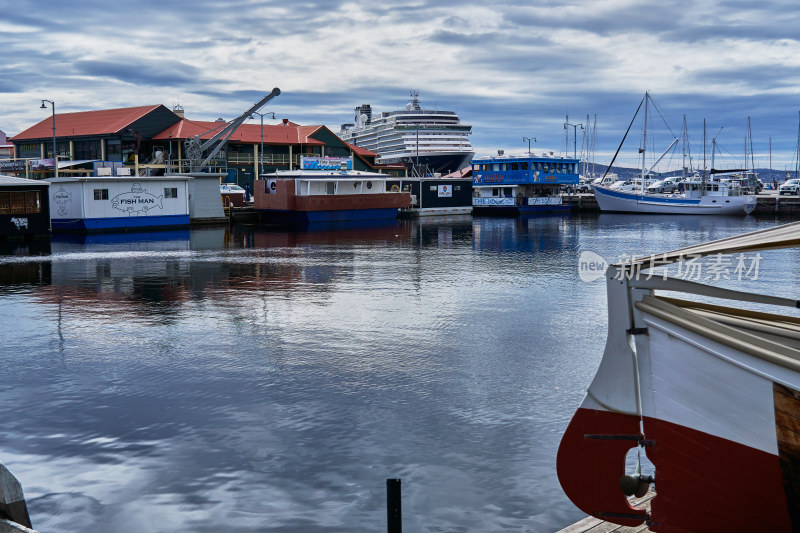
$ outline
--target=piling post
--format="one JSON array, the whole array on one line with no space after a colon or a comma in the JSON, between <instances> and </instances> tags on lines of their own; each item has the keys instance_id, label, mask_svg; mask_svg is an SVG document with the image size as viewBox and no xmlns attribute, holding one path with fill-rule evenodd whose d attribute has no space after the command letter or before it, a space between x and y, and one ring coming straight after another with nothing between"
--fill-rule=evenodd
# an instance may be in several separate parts
<instances>
[{"instance_id":1,"label":"piling post","mask_svg":"<svg viewBox=\"0 0 800 533\"><path fill-rule=\"evenodd\" d=\"M387 491L387 529L388 533L402 533L401 493L401 479L386 479Z\"/></svg>"}]
</instances>

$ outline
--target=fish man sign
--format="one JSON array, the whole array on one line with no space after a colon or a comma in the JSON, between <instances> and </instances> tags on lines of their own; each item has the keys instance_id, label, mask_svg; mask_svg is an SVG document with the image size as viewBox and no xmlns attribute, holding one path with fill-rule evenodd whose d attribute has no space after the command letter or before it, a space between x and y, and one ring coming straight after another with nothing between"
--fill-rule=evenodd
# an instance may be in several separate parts
<instances>
[{"instance_id":1,"label":"fish man sign","mask_svg":"<svg viewBox=\"0 0 800 533\"><path fill-rule=\"evenodd\" d=\"M57 214L60 216L66 216L72 200L70 192L66 191L61 185L58 190L54 191L52 196L53 202L57 207Z\"/></svg>"},{"instance_id":2,"label":"fish man sign","mask_svg":"<svg viewBox=\"0 0 800 533\"><path fill-rule=\"evenodd\" d=\"M140 183L133 183L130 191L116 195L111 200L113 208L125 212L130 216L134 216L147 215L148 211L155 208L162 209L162 202L163 196L156 196L149 193L141 187Z\"/></svg>"}]
</instances>

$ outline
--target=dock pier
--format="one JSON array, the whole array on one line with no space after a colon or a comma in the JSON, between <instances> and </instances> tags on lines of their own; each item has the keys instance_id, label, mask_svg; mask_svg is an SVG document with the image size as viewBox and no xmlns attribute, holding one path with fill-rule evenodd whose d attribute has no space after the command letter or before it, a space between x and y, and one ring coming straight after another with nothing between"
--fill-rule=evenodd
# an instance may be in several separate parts
<instances>
[{"instance_id":1,"label":"dock pier","mask_svg":"<svg viewBox=\"0 0 800 533\"><path fill-rule=\"evenodd\" d=\"M624 526L607 522L595 517L589 516L557 532L558 533L647 533L651 532L646 524L634 527ZM656 495L655 491L651 489L643 497L639 498L632 497L628 499L632 506L650 511L650 502Z\"/></svg>"},{"instance_id":2,"label":"dock pier","mask_svg":"<svg viewBox=\"0 0 800 533\"><path fill-rule=\"evenodd\" d=\"M757 206L752 214L758 216L769 216L773 215L790 216L800 216L800 197L796 196L778 196L776 191L767 191L757 195ZM562 195L565 202L571 202L573 213L600 213L599 207L593 193L582 193L578 194Z\"/></svg>"}]
</instances>

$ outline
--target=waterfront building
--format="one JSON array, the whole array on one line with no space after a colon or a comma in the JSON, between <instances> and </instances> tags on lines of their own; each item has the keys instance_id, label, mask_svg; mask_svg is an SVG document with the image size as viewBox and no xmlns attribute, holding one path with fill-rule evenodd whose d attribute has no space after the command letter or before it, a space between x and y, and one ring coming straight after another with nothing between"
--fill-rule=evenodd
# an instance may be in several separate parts
<instances>
[{"instance_id":1,"label":"waterfront building","mask_svg":"<svg viewBox=\"0 0 800 533\"><path fill-rule=\"evenodd\" d=\"M162 105L55 114L55 148L60 176L92 176L98 162L114 162L130 169L130 175L158 175L189 172L189 162L185 154L184 142L197 136L202 140L208 140L227 123L221 119L215 122L185 119L183 108L177 106L172 110ZM252 188L254 180L262 170L266 173L300 168L300 157L353 157L354 169L373 172L378 171L397 176L405 175L405 167L375 164L376 154L342 141L324 125L302 126L284 119L277 124L243 124L231 136L222 150L204 171L224 173L227 181ZM9 173L39 178L53 176L53 117L50 116L13 137L13 158L2 168Z\"/></svg>"},{"instance_id":2,"label":"waterfront building","mask_svg":"<svg viewBox=\"0 0 800 533\"><path fill-rule=\"evenodd\" d=\"M301 170L279 171L265 175L255 182L254 195L255 209L261 213L261 220L268 223L289 224L300 224L357 221L392 220L397 217L400 210L409 208L411 203L409 190L401 191L398 185L389 185L392 176L382 173L353 170L353 158L319 157L304 157L301 161Z\"/></svg>"},{"instance_id":3,"label":"waterfront building","mask_svg":"<svg viewBox=\"0 0 800 533\"><path fill-rule=\"evenodd\" d=\"M472 205L474 214L515 215L570 211L570 204L564 201L560 193L560 187L567 185L576 185L579 181L578 159L558 158L529 154L518 157L500 155L496 157L472 159L473 191Z\"/></svg>"},{"instance_id":4,"label":"waterfront building","mask_svg":"<svg viewBox=\"0 0 800 533\"><path fill-rule=\"evenodd\" d=\"M53 231L87 232L117 230L137 230L159 228L188 227L190 222L189 183L193 178L188 175L171 175L162 177L122 176L60 177L47 179L51 184L50 195L53 206L51 217Z\"/></svg>"}]
</instances>

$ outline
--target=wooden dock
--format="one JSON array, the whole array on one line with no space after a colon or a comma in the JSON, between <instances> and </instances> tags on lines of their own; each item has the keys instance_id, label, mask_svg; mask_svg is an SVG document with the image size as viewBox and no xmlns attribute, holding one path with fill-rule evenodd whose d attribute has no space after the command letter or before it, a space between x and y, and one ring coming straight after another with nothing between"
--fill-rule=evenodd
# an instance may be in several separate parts
<instances>
[{"instance_id":1,"label":"wooden dock","mask_svg":"<svg viewBox=\"0 0 800 533\"><path fill-rule=\"evenodd\" d=\"M558 533L608 533L612 532L619 533L637 533L650 531L646 524L634 527L623 526L604 521L594 517L587 517L582 520L557 532ZM650 510L650 502L656 494L654 490L650 490L643 498L629 498L631 506Z\"/></svg>"},{"instance_id":2,"label":"wooden dock","mask_svg":"<svg viewBox=\"0 0 800 533\"><path fill-rule=\"evenodd\" d=\"M778 196L776 191L767 191L757 195L757 206L752 214L759 216L769 215L792 216L800 216L800 197L794 196ZM600 212L599 207L593 193L579 193L581 194L563 195L564 202L571 202L573 212Z\"/></svg>"}]
</instances>

